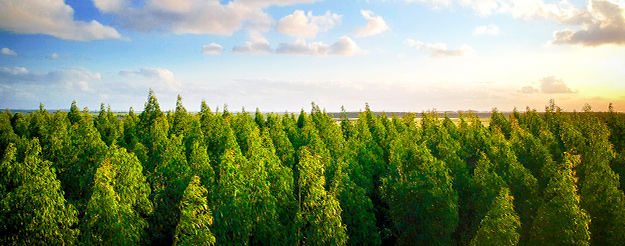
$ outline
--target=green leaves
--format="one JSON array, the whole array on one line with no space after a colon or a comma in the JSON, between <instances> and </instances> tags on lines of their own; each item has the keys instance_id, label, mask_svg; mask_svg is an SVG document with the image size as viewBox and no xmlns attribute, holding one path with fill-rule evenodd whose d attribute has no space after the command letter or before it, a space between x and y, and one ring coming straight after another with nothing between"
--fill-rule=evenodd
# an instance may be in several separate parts
<instances>
[{"instance_id":1,"label":"green leaves","mask_svg":"<svg viewBox=\"0 0 625 246\"><path fill-rule=\"evenodd\" d=\"M507 188L503 188L491 205L488 212L482 221L475 237L471 241L470 246L493 245L515 245L519 242L520 236L519 231L521 224L519 217L513 209L513 198Z\"/></svg>"},{"instance_id":2,"label":"green leaves","mask_svg":"<svg viewBox=\"0 0 625 246\"><path fill-rule=\"evenodd\" d=\"M211 245L215 244L216 240L210 230L213 220L212 214L207 203L207 198L208 192L202 185L199 176L194 176L185 190L184 194L179 206L181 211L180 220L176 228L176 232L174 238L174 245Z\"/></svg>"},{"instance_id":3,"label":"green leaves","mask_svg":"<svg viewBox=\"0 0 625 246\"><path fill-rule=\"evenodd\" d=\"M16 148L12 144L8 146L5 156L0 165L1 176L5 178L2 185L2 195L0 203L0 244L7 245L68 245L73 244L78 234L78 230L74 228L78 220L76 209L65 201L63 191L50 162L40 159L39 141L35 139L28 144L23 163L19 163L15 161Z\"/></svg>"},{"instance_id":4,"label":"green leaves","mask_svg":"<svg viewBox=\"0 0 625 246\"><path fill-rule=\"evenodd\" d=\"M311 113L287 114L232 112L212 112L203 101L200 113L188 113L179 95L175 110L163 114L154 93L150 91L144 110L138 115L131 110L121 121L103 104L96 118L72 104L69 112L48 113L43 106L28 115L0 112L0 143L4 156L0 164L0 245L76 244L95 245L176 244L181 245L412 245L612 245L625 243L625 197L620 176L625 170L621 139L624 116L618 112L593 113L588 106L580 113L565 113L551 102L544 114L529 109L524 113L514 112L509 118L494 109L487 128L475 114L460 114L459 122L446 116L441 120L435 112L422 113L419 125L414 113L388 119L386 115L372 112L367 105L356 121L350 121L344 111L339 123L313 103Z\"/></svg>"}]
</instances>

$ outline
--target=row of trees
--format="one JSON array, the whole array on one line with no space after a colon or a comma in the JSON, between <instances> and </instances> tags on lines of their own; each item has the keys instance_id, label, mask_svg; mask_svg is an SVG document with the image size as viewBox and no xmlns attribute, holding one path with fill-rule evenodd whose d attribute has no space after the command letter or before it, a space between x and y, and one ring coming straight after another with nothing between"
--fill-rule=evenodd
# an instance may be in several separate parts
<instances>
[{"instance_id":1,"label":"row of trees","mask_svg":"<svg viewBox=\"0 0 625 246\"><path fill-rule=\"evenodd\" d=\"M48 113L43 107L27 115L7 111L0 114L0 245L71 244L104 245L162 244L191 245L231 244L236 245L372 245L389 244L414 245L620 245L625 243L625 197L619 176L625 172L625 117L611 110L599 116L588 107L579 113L563 113L552 101L544 114L528 109L524 114L516 111L508 117L494 109L488 128L474 115L462 115L459 123L433 113L422 113L420 123L413 114L389 118L384 115L374 115L368 108L353 122L344 115L338 123L313 103L311 113L289 114L231 113L226 109L214 112L203 102L199 113L187 113L179 96L175 110L163 113L151 91L143 111L136 115L132 109L122 121L102 105L99 116L91 117L86 109L81 112L74 101L69 112Z\"/></svg>"}]
</instances>

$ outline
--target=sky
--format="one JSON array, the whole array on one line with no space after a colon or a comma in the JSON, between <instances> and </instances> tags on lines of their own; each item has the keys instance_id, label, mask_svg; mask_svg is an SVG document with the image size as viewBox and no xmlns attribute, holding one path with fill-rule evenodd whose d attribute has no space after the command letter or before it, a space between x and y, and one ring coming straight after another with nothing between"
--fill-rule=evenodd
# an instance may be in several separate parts
<instances>
[{"instance_id":1,"label":"sky","mask_svg":"<svg viewBox=\"0 0 625 246\"><path fill-rule=\"evenodd\" d=\"M534 109L543 111L550 99L566 111L581 110L587 103L596 111L605 111L612 102L616 111L625 111L625 0L257 0L0 0L0 109L37 109L42 102L47 110L68 109L74 99L79 107L98 111L102 102L115 111L142 110L150 89L154 90L162 110L174 109L178 94L188 111L199 111L203 99L213 110L226 107L234 111L297 112L302 108L309 112L312 101L329 112L362 110L367 102L372 110L421 112L427 110L447 111L466 110L490 111L493 107L503 111Z\"/></svg>"}]
</instances>

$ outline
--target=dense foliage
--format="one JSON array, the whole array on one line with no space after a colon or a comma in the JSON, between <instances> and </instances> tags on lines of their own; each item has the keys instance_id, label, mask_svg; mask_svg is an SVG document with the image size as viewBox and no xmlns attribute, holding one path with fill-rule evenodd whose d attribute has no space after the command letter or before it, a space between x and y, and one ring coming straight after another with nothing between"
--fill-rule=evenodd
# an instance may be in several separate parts
<instances>
[{"instance_id":1,"label":"dense foliage","mask_svg":"<svg viewBox=\"0 0 625 246\"><path fill-rule=\"evenodd\" d=\"M49 112L43 107L29 114L2 112L0 118L0 244L5 245L214 245L532 245L625 245L625 199L621 177L625 171L625 116L617 112L595 113L588 106L580 113L562 112L552 101L543 114L533 110L505 115L494 109L488 127L473 114L462 115L455 121L446 116L441 119L435 112L423 113L419 121L413 113L389 118L385 114L375 115L368 107L354 120L347 119L346 111L337 122L313 103L311 113L289 114L231 113L225 108L214 113L203 101L200 113L188 113L179 97L174 111L163 112L151 91L143 112L118 117L103 105L97 117L79 109L73 101L68 112Z\"/></svg>"}]
</instances>

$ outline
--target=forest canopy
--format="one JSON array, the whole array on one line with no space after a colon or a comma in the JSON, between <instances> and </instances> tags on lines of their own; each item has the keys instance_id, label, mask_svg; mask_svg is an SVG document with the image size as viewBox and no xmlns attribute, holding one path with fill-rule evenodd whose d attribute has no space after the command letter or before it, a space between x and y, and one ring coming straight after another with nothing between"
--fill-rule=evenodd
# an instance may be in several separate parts
<instances>
[{"instance_id":1,"label":"forest canopy","mask_svg":"<svg viewBox=\"0 0 625 246\"><path fill-rule=\"evenodd\" d=\"M309 112L282 114L255 112L229 112L227 108L214 111L203 101L199 113L187 112L179 95L175 110L163 112L152 90L143 109L139 114L132 109L121 119L103 105L95 117L72 102L69 111L48 112L42 104L37 111L26 113L0 112L0 245L13 245L391 245L625 245L625 186L620 178L625 172L625 115L614 111L594 112L588 105L580 112L563 112L552 100L541 113L528 108L525 112L515 111L508 115L493 109L487 126L474 114L459 114L458 120L433 112L387 116L371 112L368 106L354 119L345 112L336 121L315 103Z\"/></svg>"}]
</instances>

